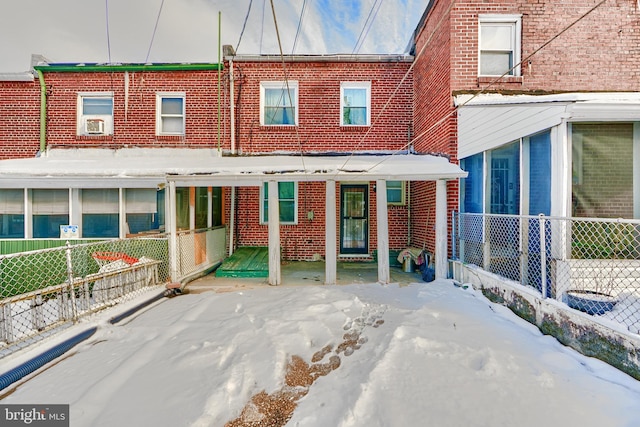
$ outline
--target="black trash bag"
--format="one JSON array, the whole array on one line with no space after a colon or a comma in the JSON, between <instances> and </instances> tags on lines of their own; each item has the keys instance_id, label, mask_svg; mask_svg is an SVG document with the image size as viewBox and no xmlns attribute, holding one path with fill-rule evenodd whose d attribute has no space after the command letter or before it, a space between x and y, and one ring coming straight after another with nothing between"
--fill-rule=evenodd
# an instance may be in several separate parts
<instances>
[{"instance_id":1,"label":"black trash bag","mask_svg":"<svg viewBox=\"0 0 640 427\"><path fill-rule=\"evenodd\" d=\"M430 265L426 263L424 263L420 265L420 270L422 278L423 281L427 282L431 282L435 280L435 272L434 268L430 267Z\"/></svg>"}]
</instances>

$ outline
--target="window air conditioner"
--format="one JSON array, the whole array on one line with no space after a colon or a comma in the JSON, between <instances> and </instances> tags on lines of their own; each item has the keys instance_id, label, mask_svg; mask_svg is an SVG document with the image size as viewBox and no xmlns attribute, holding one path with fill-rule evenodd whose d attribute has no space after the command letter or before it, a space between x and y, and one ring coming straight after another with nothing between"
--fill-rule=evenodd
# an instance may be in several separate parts
<instances>
[{"instance_id":1,"label":"window air conditioner","mask_svg":"<svg viewBox=\"0 0 640 427\"><path fill-rule=\"evenodd\" d=\"M85 133L90 134L104 134L104 120L100 119L86 119L85 122Z\"/></svg>"}]
</instances>

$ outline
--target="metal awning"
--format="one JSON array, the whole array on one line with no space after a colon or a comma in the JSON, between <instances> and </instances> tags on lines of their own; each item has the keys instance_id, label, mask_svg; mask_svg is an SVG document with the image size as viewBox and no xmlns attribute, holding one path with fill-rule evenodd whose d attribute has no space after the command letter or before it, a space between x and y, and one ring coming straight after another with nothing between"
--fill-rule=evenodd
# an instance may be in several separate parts
<instances>
[{"instance_id":1,"label":"metal awning","mask_svg":"<svg viewBox=\"0 0 640 427\"><path fill-rule=\"evenodd\" d=\"M382 153L358 155L278 155L218 156L217 150L203 149L133 149L116 150L102 149L61 149L49 150L45 156L25 159L0 160L0 188L146 188L172 181L179 186L258 186L269 180L304 181L370 181L379 179L390 180L416 181L448 180L466 177L467 173L444 157L428 155Z\"/></svg>"}]
</instances>

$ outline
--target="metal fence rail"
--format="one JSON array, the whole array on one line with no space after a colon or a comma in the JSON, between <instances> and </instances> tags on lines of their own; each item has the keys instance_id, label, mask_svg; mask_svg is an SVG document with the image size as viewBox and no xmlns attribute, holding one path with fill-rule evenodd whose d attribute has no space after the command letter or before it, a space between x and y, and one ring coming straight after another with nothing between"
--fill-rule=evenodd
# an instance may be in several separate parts
<instances>
[{"instance_id":1,"label":"metal fence rail","mask_svg":"<svg viewBox=\"0 0 640 427\"><path fill-rule=\"evenodd\" d=\"M133 298L169 280L167 236L159 235L133 239L114 240L48 249L0 256L0 358L40 340L57 330L69 325L81 317Z\"/></svg>"},{"instance_id":2,"label":"metal fence rail","mask_svg":"<svg viewBox=\"0 0 640 427\"><path fill-rule=\"evenodd\" d=\"M453 217L453 257L465 263L475 265L495 274L538 290L544 298L554 298L576 309L600 318L615 322L634 333L640 333L640 221L634 220L583 218L563 218L540 216L493 215L455 213Z\"/></svg>"}]
</instances>

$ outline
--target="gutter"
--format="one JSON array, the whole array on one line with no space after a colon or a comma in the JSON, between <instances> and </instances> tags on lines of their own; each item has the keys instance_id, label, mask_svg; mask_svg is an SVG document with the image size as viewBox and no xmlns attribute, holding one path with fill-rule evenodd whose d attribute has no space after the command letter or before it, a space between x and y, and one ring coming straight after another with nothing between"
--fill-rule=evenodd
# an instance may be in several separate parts
<instances>
[{"instance_id":1,"label":"gutter","mask_svg":"<svg viewBox=\"0 0 640 427\"><path fill-rule=\"evenodd\" d=\"M57 72L122 72L127 71L131 72L154 71L180 71L219 70L223 69L223 65L216 63L185 63L181 64L51 64L33 67L36 71Z\"/></svg>"},{"instance_id":2,"label":"gutter","mask_svg":"<svg viewBox=\"0 0 640 427\"><path fill-rule=\"evenodd\" d=\"M39 81L41 90L40 109L40 145L39 154L44 155L46 148L46 123L47 111L46 86L43 73L40 69L36 68L35 70L38 76Z\"/></svg>"}]
</instances>

